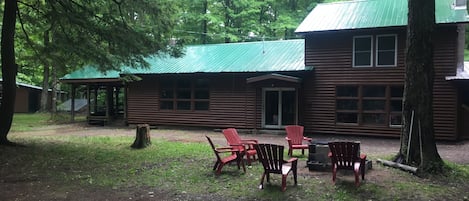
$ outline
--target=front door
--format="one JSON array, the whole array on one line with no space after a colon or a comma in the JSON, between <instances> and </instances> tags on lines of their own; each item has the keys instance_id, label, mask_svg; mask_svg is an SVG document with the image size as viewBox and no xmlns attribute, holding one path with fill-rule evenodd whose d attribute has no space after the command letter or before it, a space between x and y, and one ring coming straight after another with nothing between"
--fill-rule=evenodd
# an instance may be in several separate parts
<instances>
[{"instance_id":1,"label":"front door","mask_svg":"<svg viewBox=\"0 0 469 201\"><path fill-rule=\"evenodd\" d=\"M281 128L287 125L297 124L297 91L293 88L264 88L263 91L263 114L262 123L265 128Z\"/></svg>"}]
</instances>

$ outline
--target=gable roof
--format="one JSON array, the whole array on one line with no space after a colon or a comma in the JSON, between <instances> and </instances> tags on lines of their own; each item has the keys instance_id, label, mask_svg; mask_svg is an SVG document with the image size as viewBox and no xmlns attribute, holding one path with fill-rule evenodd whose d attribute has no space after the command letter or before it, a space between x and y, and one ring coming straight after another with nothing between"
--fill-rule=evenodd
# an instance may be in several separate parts
<instances>
[{"instance_id":1,"label":"gable roof","mask_svg":"<svg viewBox=\"0 0 469 201\"><path fill-rule=\"evenodd\" d=\"M18 82L16 82L16 85L19 86L23 87L28 88L39 90L42 90L42 87L32 85L24 83ZM2 84L3 80L3 79L0 78L0 85ZM48 91L51 91L51 89L48 89Z\"/></svg>"},{"instance_id":2,"label":"gable roof","mask_svg":"<svg viewBox=\"0 0 469 201\"><path fill-rule=\"evenodd\" d=\"M349 1L330 3L318 4L308 15L295 31L297 33L303 33L321 31L343 30L371 28L405 26L407 25L408 0L356 0L354 1ZM435 16L437 24L458 23L468 22L467 13L466 8L455 8L453 4L454 0L435 0Z\"/></svg>"},{"instance_id":3,"label":"gable roof","mask_svg":"<svg viewBox=\"0 0 469 201\"><path fill-rule=\"evenodd\" d=\"M64 76L61 80L84 79L98 79L102 78L107 79L119 78L120 74L166 74L189 73L211 73L234 72L268 72L291 71L302 71L313 69L304 65L304 39L298 39L296 40L268 41L236 43L213 44L205 45L193 45L185 47L185 55L179 58L175 58L167 56L146 58L146 61L150 64L150 68L131 68L127 66L123 66L120 72L114 71L109 71L105 73L99 72L95 67L89 66Z\"/></svg>"}]
</instances>

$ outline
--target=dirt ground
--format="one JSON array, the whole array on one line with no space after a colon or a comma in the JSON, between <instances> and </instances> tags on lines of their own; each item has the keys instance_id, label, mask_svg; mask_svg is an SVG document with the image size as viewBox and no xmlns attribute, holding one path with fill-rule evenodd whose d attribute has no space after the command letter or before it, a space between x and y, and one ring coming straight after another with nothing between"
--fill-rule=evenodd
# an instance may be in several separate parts
<instances>
[{"instance_id":1,"label":"dirt ground","mask_svg":"<svg viewBox=\"0 0 469 201\"><path fill-rule=\"evenodd\" d=\"M11 133L11 136L32 135L40 136L57 135L88 136L135 136L135 129L130 127L120 127L92 126L78 123L72 124L48 126L35 131ZM206 142L204 135L211 137L215 144L226 145L226 141L220 130L214 129L186 128L166 127L151 128L151 138L162 138L174 141ZM340 140L357 141L361 141L361 152L372 156L377 155L389 155L396 154L399 149L399 139L393 138L379 138L359 136L319 135L312 135L313 140L324 141ZM457 142L449 141L439 141L437 144L438 151L442 159L460 164L469 164L469 141L461 141ZM265 131L261 134L247 134L246 132L240 131L241 138L246 138L257 139L259 142L279 144L287 146L284 134L280 133L276 134L269 134Z\"/></svg>"},{"instance_id":2,"label":"dirt ground","mask_svg":"<svg viewBox=\"0 0 469 201\"><path fill-rule=\"evenodd\" d=\"M25 178L18 178L18 181L4 180L0 177L0 200L218 200L221 198L208 195L192 195L170 192L160 191L154 188L142 189L121 189L117 192L112 189L101 189L85 187L77 189L72 192L55 191L54 189L60 189L62 184L51 183L40 178L33 180L21 180ZM361 142L361 152L368 154L373 161L373 171L369 171L366 176L367 182L374 182L379 183L379 180L390 179L391 175L386 175L386 171L379 171L385 168L376 164L376 156L381 155L388 155L397 154L399 147L399 139L379 138L348 136L334 136L312 135L313 140L327 141L334 140L352 140ZM14 132L9 135L10 137L30 135L41 136L61 135L74 136L135 136L135 128L123 127L112 127L90 126L82 124L70 124L66 125L61 125L47 126L34 131L24 132ZM210 136L215 143L219 145L226 145L226 141L220 130L187 128L163 127L151 129L151 139L162 138L173 141L196 142L206 142L204 135ZM469 164L469 141L461 142L438 142L437 144L440 155L445 160L461 164ZM243 138L253 138L263 143L271 143L287 145L283 134L249 134L240 132ZM299 175L311 175L326 180L330 180L330 172L325 172L309 171L306 167L306 161L302 160L298 167L305 167L299 169ZM298 150L295 154L299 154Z\"/></svg>"}]
</instances>

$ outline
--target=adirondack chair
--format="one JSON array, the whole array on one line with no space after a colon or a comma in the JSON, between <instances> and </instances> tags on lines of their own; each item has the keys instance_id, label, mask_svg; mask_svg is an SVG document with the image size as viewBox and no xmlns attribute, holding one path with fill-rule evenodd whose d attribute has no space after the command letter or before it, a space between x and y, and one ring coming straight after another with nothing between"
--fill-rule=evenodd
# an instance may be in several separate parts
<instances>
[{"instance_id":1,"label":"adirondack chair","mask_svg":"<svg viewBox=\"0 0 469 201\"><path fill-rule=\"evenodd\" d=\"M231 147L220 147L216 148L213 143L211 139L207 136L205 136L207 139L210 145L216 156L217 160L213 166L213 170L216 170L216 175L220 174L222 169L224 165L234 161L236 160L238 167L239 170L240 168L240 163L241 163L243 167L243 171L246 172L245 166L243 161L242 160L242 151L241 153L238 149ZM221 156L222 153L229 153L229 155L224 157Z\"/></svg>"},{"instance_id":2,"label":"adirondack chair","mask_svg":"<svg viewBox=\"0 0 469 201\"><path fill-rule=\"evenodd\" d=\"M293 171L293 175L295 186L297 183L297 158L292 158L288 160L284 160L283 156L284 150L284 146L272 144L255 144L254 146L257 152L259 160L263 164L264 171L261 178L261 182L259 188L263 189L264 178L267 177L267 182L270 182L270 173L278 174L282 174L282 185L281 187L282 191L286 191L286 179L289 173Z\"/></svg>"},{"instance_id":3,"label":"adirondack chair","mask_svg":"<svg viewBox=\"0 0 469 201\"><path fill-rule=\"evenodd\" d=\"M311 142L313 138L304 137L303 134L304 128L303 126L295 125L288 125L290 126L285 126L285 128L287 135L285 138L287 140L289 147L288 154L291 158L294 149L301 149L302 151L302 155L304 155L304 150L308 148L309 144L303 144L303 141Z\"/></svg>"},{"instance_id":4,"label":"adirondack chair","mask_svg":"<svg viewBox=\"0 0 469 201\"><path fill-rule=\"evenodd\" d=\"M256 150L255 150L253 145L258 143L259 142L255 139L241 139L236 129L234 128L227 128L222 131L227 141L228 145L234 148L238 149L246 155L248 165L251 165L251 158L252 156L252 160L256 160Z\"/></svg>"},{"instance_id":5,"label":"adirondack chair","mask_svg":"<svg viewBox=\"0 0 469 201\"><path fill-rule=\"evenodd\" d=\"M358 188L359 184L359 175L361 174L363 181L365 177L365 170L366 154L360 154L360 142L329 142L328 145L330 149L329 158L330 156L333 176L332 180L335 184L337 170L343 169L344 170L353 170L355 177L355 184Z\"/></svg>"}]
</instances>

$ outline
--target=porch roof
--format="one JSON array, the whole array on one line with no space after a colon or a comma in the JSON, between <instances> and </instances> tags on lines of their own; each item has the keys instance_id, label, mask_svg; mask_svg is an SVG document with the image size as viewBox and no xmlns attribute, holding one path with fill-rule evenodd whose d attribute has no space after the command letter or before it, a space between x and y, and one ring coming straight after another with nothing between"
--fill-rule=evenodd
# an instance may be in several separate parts
<instances>
[{"instance_id":1,"label":"porch roof","mask_svg":"<svg viewBox=\"0 0 469 201\"><path fill-rule=\"evenodd\" d=\"M185 54L179 58L175 58L167 56L157 57L151 57L146 60L151 66L148 68L132 68L128 66L122 66L120 72L116 71L101 72L92 66L86 66L61 78L61 80L105 79L119 78L121 74L166 74L189 73L212 73L235 72L270 72L293 71L303 71L312 70L312 67L305 66L304 61L304 39L297 39L295 40L268 41L200 45L193 45L185 47Z\"/></svg>"},{"instance_id":2,"label":"porch roof","mask_svg":"<svg viewBox=\"0 0 469 201\"><path fill-rule=\"evenodd\" d=\"M370 28L407 26L408 0L356 0L354 1L349 1L319 4L313 9L295 31L297 33L304 33L322 31L345 30ZM467 15L467 11L465 7L457 7L453 6L454 0L435 0L435 16L437 24L458 23L465 23L469 22Z\"/></svg>"}]
</instances>

